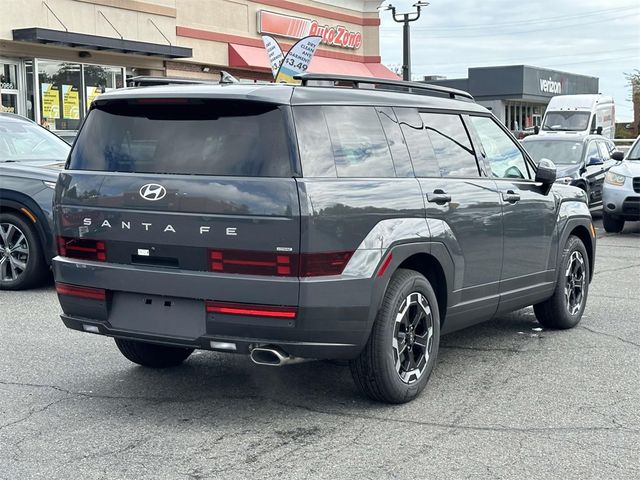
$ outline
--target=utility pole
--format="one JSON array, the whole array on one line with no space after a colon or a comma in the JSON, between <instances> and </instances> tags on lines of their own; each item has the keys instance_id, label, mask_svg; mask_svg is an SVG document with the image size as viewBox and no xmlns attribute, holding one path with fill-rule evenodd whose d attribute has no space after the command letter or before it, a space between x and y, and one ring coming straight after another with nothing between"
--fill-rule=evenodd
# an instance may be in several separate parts
<instances>
[{"instance_id":1,"label":"utility pole","mask_svg":"<svg viewBox=\"0 0 640 480\"><path fill-rule=\"evenodd\" d=\"M382 10L390 10L394 21L398 23L403 23L403 67L402 65L403 80L407 81L411 81L411 58L410 35L410 23L418 20L421 15L421 9L429 5L429 2L423 1L419 1L412 6L417 9L415 12L403 13L398 14L396 11L396 7L390 4L385 7L381 7Z\"/></svg>"}]
</instances>

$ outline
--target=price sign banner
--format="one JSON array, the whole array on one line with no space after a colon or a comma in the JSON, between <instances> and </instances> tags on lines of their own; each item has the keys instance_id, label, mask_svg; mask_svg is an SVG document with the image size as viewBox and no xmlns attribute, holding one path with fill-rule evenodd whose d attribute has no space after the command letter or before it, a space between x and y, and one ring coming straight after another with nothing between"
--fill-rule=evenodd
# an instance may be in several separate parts
<instances>
[{"instance_id":1,"label":"price sign banner","mask_svg":"<svg viewBox=\"0 0 640 480\"><path fill-rule=\"evenodd\" d=\"M292 46L282 62L275 79L276 83L296 83L293 77L299 74L306 72L316 50L322 39L320 36L309 36L300 40Z\"/></svg>"},{"instance_id":2,"label":"price sign banner","mask_svg":"<svg viewBox=\"0 0 640 480\"><path fill-rule=\"evenodd\" d=\"M270 63L272 71L273 77L276 78L280 67L284 58L284 55L278 42L272 37L267 35L263 35L262 38Z\"/></svg>"}]
</instances>

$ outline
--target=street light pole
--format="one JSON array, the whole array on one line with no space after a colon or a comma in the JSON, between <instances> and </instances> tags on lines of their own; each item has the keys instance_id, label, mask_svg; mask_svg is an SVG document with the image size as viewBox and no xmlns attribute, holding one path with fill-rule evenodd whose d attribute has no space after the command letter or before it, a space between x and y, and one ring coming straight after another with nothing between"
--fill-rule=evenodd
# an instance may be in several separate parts
<instances>
[{"instance_id":1,"label":"street light pole","mask_svg":"<svg viewBox=\"0 0 640 480\"><path fill-rule=\"evenodd\" d=\"M383 8L386 10L390 10L394 21L398 23L403 23L403 63L402 68L403 80L407 81L411 81L411 58L410 35L410 23L418 20L421 15L421 8L429 5L429 2L419 1L412 6L418 9L414 12L397 14L396 7L390 4Z\"/></svg>"}]
</instances>

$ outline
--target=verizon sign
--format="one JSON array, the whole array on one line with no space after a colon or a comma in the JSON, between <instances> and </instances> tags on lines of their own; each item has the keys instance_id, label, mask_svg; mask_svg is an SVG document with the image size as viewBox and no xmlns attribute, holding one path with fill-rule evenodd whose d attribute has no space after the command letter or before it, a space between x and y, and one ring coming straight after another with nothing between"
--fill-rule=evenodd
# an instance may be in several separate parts
<instances>
[{"instance_id":1,"label":"verizon sign","mask_svg":"<svg viewBox=\"0 0 640 480\"><path fill-rule=\"evenodd\" d=\"M555 81L550 78L548 79L539 79L540 85L540 92L547 93L559 95L563 93L563 88L562 88L564 81Z\"/></svg>"},{"instance_id":2,"label":"verizon sign","mask_svg":"<svg viewBox=\"0 0 640 480\"><path fill-rule=\"evenodd\" d=\"M349 49L359 49L362 45L362 33L359 32L349 31L346 27L338 25L324 25L315 20L311 19L279 14L263 10L258 11L258 32L262 34L267 34L297 39L303 38L307 36L318 36L322 37L322 44Z\"/></svg>"}]
</instances>

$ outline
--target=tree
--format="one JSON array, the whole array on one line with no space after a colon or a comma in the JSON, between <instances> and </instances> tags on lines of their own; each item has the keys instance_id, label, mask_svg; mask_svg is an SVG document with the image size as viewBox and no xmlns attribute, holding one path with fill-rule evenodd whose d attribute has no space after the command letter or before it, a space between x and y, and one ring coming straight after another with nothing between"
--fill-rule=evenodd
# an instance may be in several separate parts
<instances>
[{"instance_id":1,"label":"tree","mask_svg":"<svg viewBox=\"0 0 640 480\"><path fill-rule=\"evenodd\" d=\"M638 135L640 132L640 70L636 69L630 73L625 73L625 77L630 85L632 93L631 95L631 99L633 103L634 119L633 123L634 127L633 135Z\"/></svg>"}]
</instances>

